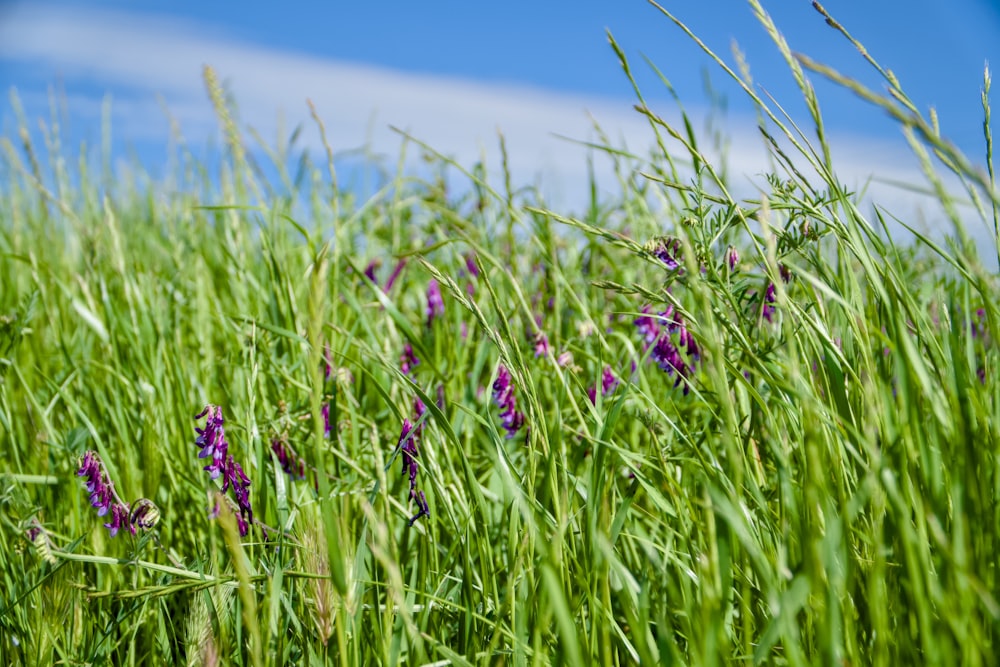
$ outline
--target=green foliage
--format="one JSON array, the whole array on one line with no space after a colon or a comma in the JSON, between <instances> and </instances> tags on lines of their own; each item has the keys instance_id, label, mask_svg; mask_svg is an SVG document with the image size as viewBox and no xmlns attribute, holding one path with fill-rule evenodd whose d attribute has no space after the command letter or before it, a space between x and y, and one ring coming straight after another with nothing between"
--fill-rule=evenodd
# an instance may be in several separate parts
<instances>
[{"instance_id":1,"label":"green foliage","mask_svg":"<svg viewBox=\"0 0 1000 667\"><path fill-rule=\"evenodd\" d=\"M736 199L720 165L703 153L689 117L677 129L640 101L658 150L647 159L601 145L616 165L621 191L578 216L549 210L532 192L489 183L481 164L467 170L408 137L441 172L433 183L397 176L366 202L338 189L332 151L323 172L304 154L292 179L285 147L270 152L278 178L264 183L214 72L205 75L229 151L216 175L186 157L169 189L146 178L94 179L82 155L79 172L44 174L26 128L17 147L5 139L0 219L0 662L7 664L724 664L992 664L1000 611L996 554L1000 552L1000 369L994 337L1000 323L996 274L984 267L931 156L939 159L995 234L997 202L987 121L987 170L979 169L920 115L891 76L861 50L891 86L885 97L791 51L761 6L751 2L803 88L815 141L757 95L748 78L709 53L759 106L762 133L777 166L754 201ZM955 229L946 244L920 235L897 243L881 208L870 216L838 180L808 71L850 88L900 121ZM194 416L209 402L223 407L231 453L247 472L257 524L245 538L197 456ZM97 451L124 503L149 498L161 516L153 530L108 536L75 472L87 450ZM506 366L526 427L508 439L491 395L499 364ZM416 469L431 515L416 520L400 435L405 418L418 430ZM651 314L692 370L658 367L658 346L642 339L635 321ZM446 313L428 322L426 290L431 278L441 285ZM286 475L274 443L303 466ZM399 367L406 343L420 361L409 373ZM446 195L446 177L460 181L459 196ZM605 366L618 385L601 387ZM627 77L633 70L612 38Z\"/></svg>"}]
</instances>

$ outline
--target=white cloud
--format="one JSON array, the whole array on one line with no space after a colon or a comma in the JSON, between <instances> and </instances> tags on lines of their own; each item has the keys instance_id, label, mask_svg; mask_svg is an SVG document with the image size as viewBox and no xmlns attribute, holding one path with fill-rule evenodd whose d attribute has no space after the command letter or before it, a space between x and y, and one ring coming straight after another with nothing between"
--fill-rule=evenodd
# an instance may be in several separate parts
<instances>
[{"instance_id":1,"label":"white cloud","mask_svg":"<svg viewBox=\"0 0 1000 667\"><path fill-rule=\"evenodd\" d=\"M115 91L116 134L135 140L166 138L168 128L154 96L161 93L189 139L197 141L215 125L201 78L202 65L210 64L229 85L239 105L241 119L268 137L274 136L279 111L293 125L303 121L308 126L307 143L318 148L318 135L309 122L305 99L312 99L324 120L335 151L356 148L369 141L373 151L392 156L399 151L400 137L388 129L394 124L467 166L488 153L492 165L498 163L497 130L504 132L515 178L520 183L540 181L548 195L578 206L586 198L586 150L553 135L595 140L591 114L612 139L644 154L653 141L648 122L631 108L631 101L578 96L511 84L497 85L426 74L416 74L270 49L219 35L203 26L175 19L117 12L19 7L9 12L0 26L0 59ZM916 183L924 182L902 143L863 137L833 137L839 173L849 186L860 188L874 173L887 180ZM759 183L768 166L753 119L737 119L726 128L730 136L729 165L737 183L748 184L743 174ZM913 196L885 186L875 186L871 192L909 217L919 204ZM73 112L97 115L94 100L72 99ZM679 119L665 104L659 111L672 123Z\"/></svg>"}]
</instances>

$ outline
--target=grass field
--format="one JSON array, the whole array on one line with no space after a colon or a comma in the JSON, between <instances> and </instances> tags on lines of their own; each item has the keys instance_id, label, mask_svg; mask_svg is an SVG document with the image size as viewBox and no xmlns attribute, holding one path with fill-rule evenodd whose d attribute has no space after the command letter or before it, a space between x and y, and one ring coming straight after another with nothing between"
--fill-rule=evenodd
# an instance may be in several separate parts
<instances>
[{"instance_id":1,"label":"grass field","mask_svg":"<svg viewBox=\"0 0 1000 667\"><path fill-rule=\"evenodd\" d=\"M754 199L739 199L702 149L691 118L674 128L636 100L650 122L651 157L604 150L616 162L620 190L580 212L552 211L530 190L487 180L478 166L457 164L412 141L442 177L419 180L399 170L368 200L338 188L332 154L275 159L274 178L265 180L211 69L205 77L227 143L221 167L211 172L188 155L160 182L138 171L110 176L85 155L62 152L56 135L23 132L2 140L0 232L0 664L261 665L913 664L991 665L1000 650L1000 411L996 253L998 195L993 183L987 76L984 83L985 161L960 154L875 61L889 92L874 91L793 53L757 7L800 83L811 116L794 124L750 86L776 166ZM921 162L949 230L939 242L915 232L894 240L890 212L864 204L839 181L809 77L831 78L896 118ZM989 248L971 242L965 224L986 225ZM721 74L746 82L739 68Z\"/></svg>"}]
</instances>

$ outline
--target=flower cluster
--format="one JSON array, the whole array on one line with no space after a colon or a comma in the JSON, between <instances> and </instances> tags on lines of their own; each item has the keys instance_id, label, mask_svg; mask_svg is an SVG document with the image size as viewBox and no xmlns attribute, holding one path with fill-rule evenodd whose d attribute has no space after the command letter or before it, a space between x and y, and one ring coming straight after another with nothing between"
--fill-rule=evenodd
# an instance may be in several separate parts
<instances>
[{"instance_id":1,"label":"flower cluster","mask_svg":"<svg viewBox=\"0 0 1000 667\"><path fill-rule=\"evenodd\" d=\"M228 444L224 431L224 420L221 407L209 404L194 419L207 418L205 428L195 428L198 435L194 444L201 448L198 458L212 458L211 462L203 468L209 472L212 479L216 479L221 475L223 479L222 494L231 489L239 512L237 519L241 536L246 536L253 521L253 515L249 497L250 481L239 464L228 451Z\"/></svg>"},{"instance_id":2,"label":"flower cluster","mask_svg":"<svg viewBox=\"0 0 1000 667\"><path fill-rule=\"evenodd\" d=\"M765 292L764 303L761 312L761 316L769 322L773 322L773 318L776 310L774 304L776 301L776 288L774 282L769 282ZM790 282L792 277L790 269L783 264L778 264L779 274L782 282L786 284Z\"/></svg>"},{"instance_id":3,"label":"flower cluster","mask_svg":"<svg viewBox=\"0 0 1000 667\"><path fill-rule=\"evenodd\" d=\"M106 471L103 463L96 451L87 451L81 459L76 475L85 478L85 487L90 494L89 501L98 511L98 516L109 516L109 521L103 525L109 530L110 537L115 537L123 526L134 536L137 527L147 531L156 524L161 516L159 510L153 502L144 498L134 501L132 508L118 497L113 484Z\"/></svg>"},{"instance_id":4,"label":"flower cluster","mask_svg":"<svg viewBox=\"0 0 1000 667\"><path fill-rule=\"evenodd\" d=\"M690 391L689 379L700 357L700 349L688 330L682 318L672 305L668 305L666 309L655 317L651 316L649 306L644 306L641 315L634 322L643 338L645 349L653 348L649 356L669 375L676 375L675 388L683 383L685 395Z\"/></svg>"},{"instance_id":5,"label":"flower cluster","mask_svg":"<svg viewBox=\"0 0 1000 667\"><path fill-rule=\"evenodd\" d=\"M681 269L681 257L682 247L680 239L661 239L654 246L652 252L659 259L672 271Z\"/></svg>"},{"instance_id":6,"label":"flower cluster","mask_svg":"<svg viewBox=\"0 0 1000 667\"><path fill-rule=\"evenodd\" d=\"M602 396L607 396L615 391L619 384L619 380L614 375L610 366L605 365L600 382ZM592 404L596 404L597 390L597 382L596 384L588 389L588 396Z\"/></svg>"},{"instance_id":7,"label":"flower cluster","mask_svg":"<svg viewBox=\"0 0 1000 667\"><path fill-rule=\"evenodd\" d=\"M274 439L271 444L271 449L274 453L283 471L295 480L302 480L306 477L304 460L297 456L286 444L282 439Z\"/></svg>"},{"instance_id":8,"label":"flower cluster","mask_svg":"<svg viewBox=\"0 0 1000 667\"><path fill-rule=\"evenodd\" d=\"M511 384L511 376L509 371L502 363L499 367L497 377L493 384L493 399L499 408L503 427L507 432L507 438L512 438L523 425L524 421L524 415L516 409L516 401Z\"/></svg>"},{"instance_id":9,"label":"flower cluster","mask_svg":"<svg viewBox=\"0 0 1000 667\"><path fill-rule=\"evenodd\" d=\"M85 487L90 494L89 499L90 504L98 510L98 516L109 516L109 521L103 525L109 530L110 537L115 537L123 525L134 535L136 529L128 522L129 510L127 505L118 499L113 483L109 478L99 455L93 451L87 451L82 458L76 475L85 478Z\"/></svg>"},{"instance_id":10,"label":"flower cluster","mask_svg":"<svg viewBox=\"0 0 1000 667\"><path fill-rule=\"evenodd\" d=\"M423 516L431 516L424 492L416 487L419 470L418 459L419 455L418 444L420 433L407 418L404 418L402 431L397 446L401 454L402 472L409 477L409 498L416 503L418 510L417 514L410 518L409 525L411 526Z\"/></svg>"}]
</instances>

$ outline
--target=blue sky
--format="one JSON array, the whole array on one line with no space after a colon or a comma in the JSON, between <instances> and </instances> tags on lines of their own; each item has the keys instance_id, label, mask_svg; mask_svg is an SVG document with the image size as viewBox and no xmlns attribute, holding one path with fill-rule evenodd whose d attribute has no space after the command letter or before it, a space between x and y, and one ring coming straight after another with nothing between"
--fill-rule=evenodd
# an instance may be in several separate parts
<instances>
[{"instance_id":1,"label":"blue sky","mask_svg":"<svg viewBox=\"0 0 1000 667\"><path fill-rule=\"evenodd\" d=\"M495 130L504 131L520 180L550 179L557 191L574 191L585 174L579 150L553 137L553 133L592 140L591 115L614 138L638 150L650 142L649 130L630 108L634 98L604 35L607 28L622 44L648 95L667 118L677 118L663 90L640 59L648 55L676 87L687 109L697 119L708 112L702 77L706 69L727 100L732 159L736 170L754 174L762 170L752 110L733 86L666 17L642 0L478 3L472 2L285 2L205 3L185 0L34 2L0 3L0 82L15 86L31 116L46 115L48 87L57 86L66 94L71 137L94 143L99 135L101 99L109 92L113 99L116 150L134 149L155 171L170 129L159 100L163 100L191 144L199 144L215 127L199 75L202 63L213 64L236 95L242 119L269 139L279 133L279 117L290 127L309 118L304 99L312 98L327 124L336 151L366 143L390 157L398 150L399 138L386 128L392 123L465 162L496 153ZM828 0L825 7L897 75L920 108L937 107L945 133L977 160L982 154L982 112L979 102L984 62L1000 63L1000 3L975 0L946 2ZM792 79L772 43L743 0L669 1L662 2L730 63L733 40L746 54L756 82L780 100L798 121L807 121ZM817 80L821 103L845 170L862 179L876 170L896 179L912 174L898 130L876 110ZM842 37L827 27L806 0L764 2L792 47L879 88L880 80ZM0 121L8 133L14 122L10 104L1 104Z\"/></svg>"}]
</instances>

